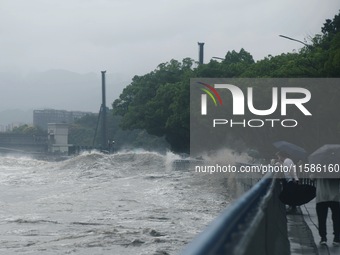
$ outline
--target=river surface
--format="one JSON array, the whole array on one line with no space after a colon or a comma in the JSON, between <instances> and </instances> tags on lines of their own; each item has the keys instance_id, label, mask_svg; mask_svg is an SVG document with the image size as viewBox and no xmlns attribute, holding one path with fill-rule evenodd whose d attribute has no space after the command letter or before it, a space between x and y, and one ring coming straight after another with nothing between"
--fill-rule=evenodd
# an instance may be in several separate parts
<instances>
[{"instance_id":1,"label":"river surface","mask_svg":"<svg viewBox=\"0 0 340 255\"><path fill-rule=\"evenodd\" d=\"M92 152L59 162L40 161L26 157L0 156L0 254L8 255L13 254L72 254L93 255L97 254L152 255L176 254L226 206L228 198L224 179L217 176L196 173L192 170L174 168L173 161L179 157L170 153L166 155L150 152L125 152L109 155Z\"/></svg>"}]
</instances>

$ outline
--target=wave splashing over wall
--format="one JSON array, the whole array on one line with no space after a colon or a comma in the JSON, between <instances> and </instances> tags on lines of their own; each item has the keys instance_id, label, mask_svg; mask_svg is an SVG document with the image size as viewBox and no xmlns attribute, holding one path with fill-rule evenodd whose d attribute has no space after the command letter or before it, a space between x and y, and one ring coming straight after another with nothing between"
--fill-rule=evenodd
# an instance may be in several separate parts
<instances>
[{"instance_id":1,"label":"wave splashing over wall","mask_svg":"<svg viewBox=\"0 0 340 255\"><path fill-rule=\"evenodd\" d=\"M147 151L131 152L127 151L109 155L96 152L88 153L60 162L48 162L25 158L0 157L0 174L1 178L0 193L0 236L0 254L137 254L175 254L213 219L225 205L227 197L226 189L223 181L197 174L190 170L182 171L172 169L172 163L180 156L170 153L164 155Z\"/></svg>"}]
</instances>

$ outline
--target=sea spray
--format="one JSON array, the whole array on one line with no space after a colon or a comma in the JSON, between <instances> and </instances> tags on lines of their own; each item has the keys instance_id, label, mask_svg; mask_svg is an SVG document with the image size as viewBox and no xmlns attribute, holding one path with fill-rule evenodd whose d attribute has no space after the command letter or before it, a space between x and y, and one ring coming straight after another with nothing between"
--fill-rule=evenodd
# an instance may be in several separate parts
<instances>
[{"instance_id":1,"label":"sea spray","mask_svg":"<svg viewBox=\"0 0 340 255\"><path fill-rule=\"evenodd\" d=\"M158 250L168 254L178 254L184 244L188 242L219 214L227 202L226 190L220 179L214 177L206 178L191 171L174 171L171 167L173 161L183 157L170 152L165 155L154 152L142 151L126 151L113 154L104 154L97 152L85 153L60 162L46 162L29 159L0 158L0 173L1 177L0 194L0 235L4 238L0 239L0 254L17 254L22 253L39 254L43 250L47 255L58 253L62 254L71 253L84 255L97 254L155 254Z\"/></svg>"},{"instance_id":2,"label":"sea spray","mask_svg":"<svg viewBox=\"0 0 340 255\"><path fill-rule=\"evenodd\" d=\"M252 161L252 158L247 155L249 154L242 152L236 152L229 148L224 148L216 151L211 151L202 155L202 157L208 166L214 166L218 165L225 166L220 168L226 171L215 171L212 175L224 180L226 188L230 197L234 199L238 197L244 193L245 189L244 182L245 182L244 178L237 173L236 166L239 163L248 163ZM207 170L211 169L211 167Z\"/></svg>"}]
</instances>

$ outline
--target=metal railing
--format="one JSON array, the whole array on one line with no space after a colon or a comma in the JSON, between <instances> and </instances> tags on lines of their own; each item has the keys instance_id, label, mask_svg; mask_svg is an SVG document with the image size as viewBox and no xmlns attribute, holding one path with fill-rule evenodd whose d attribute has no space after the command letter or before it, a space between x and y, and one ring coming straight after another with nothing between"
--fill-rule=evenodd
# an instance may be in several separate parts
<instances>
[{"instance_id":1,"label":"metal railing","mask_svg":"<svg viewBox=\"0 0 340 255\"><path fill-rule=\"evenodd\" d=\"M285 206L280 202L278 198L281 187L279 181L269 174L264 177L249 190L229 206L201 233L190 243L186 247L180 254L183 255L218 255L222 254L235 255L285 255L290 254L290 246L287 233L287 222L285 210Z\"/></svg>"}]
</instances>

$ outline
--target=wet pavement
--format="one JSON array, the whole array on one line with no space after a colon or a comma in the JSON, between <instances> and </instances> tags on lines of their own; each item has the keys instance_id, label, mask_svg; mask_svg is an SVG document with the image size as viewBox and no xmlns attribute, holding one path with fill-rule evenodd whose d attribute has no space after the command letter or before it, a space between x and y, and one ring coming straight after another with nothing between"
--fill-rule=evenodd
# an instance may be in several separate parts
<instances>
[{"instance_id":1,"label":"wet pavement","mask_svg":"<svg viewBox=\"0 0 340 255\"><path fill-rule=\"evenodd\" d=\"M300 207L297 214L287 215L288 232L291 248L291 255L312 255L316 254L323 255L327 255L340 254L340 246L335 246L332 244L333 240L333 227L331 217L331 213L330 209L328 213L327 224L327 245L319 245L320 237L318 231L318 222L315 207L316 209L315 199L310 202Z\"/></svg>"}]
</instances>

